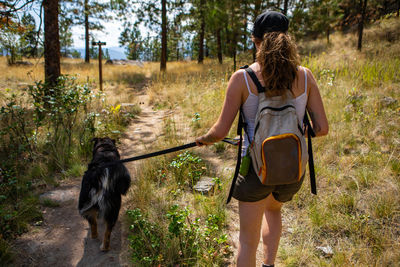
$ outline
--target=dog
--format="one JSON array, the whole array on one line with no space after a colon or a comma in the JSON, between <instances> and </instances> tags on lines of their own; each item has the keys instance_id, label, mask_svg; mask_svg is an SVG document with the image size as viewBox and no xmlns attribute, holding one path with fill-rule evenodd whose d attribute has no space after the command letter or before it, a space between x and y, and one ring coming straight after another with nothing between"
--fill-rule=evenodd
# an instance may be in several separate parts
<instances>
[{"instance_id":1,"label":"dog","mask_svg":"<svg viewBox=\"0 0 400 267\"><path fill-rule=\"evenodd\" d=\"M97 229L97 218L103 218L106 224L106 228L102 244L100 248L103 251L108 251L110 248L110 238L111 232L118 218L119 212L121 205L121 195L125 195L130 187L131 179L129 172L125 166L121 163L103 166L104 164L121 159L115 144L115 140L107 138L94 138L93 155L92 161L88 164L88 169L84 174L82 181L78 207L80 214L88 221L90 228L92 238L97 238L98 234Z\"/></svg>"}]
</instances>

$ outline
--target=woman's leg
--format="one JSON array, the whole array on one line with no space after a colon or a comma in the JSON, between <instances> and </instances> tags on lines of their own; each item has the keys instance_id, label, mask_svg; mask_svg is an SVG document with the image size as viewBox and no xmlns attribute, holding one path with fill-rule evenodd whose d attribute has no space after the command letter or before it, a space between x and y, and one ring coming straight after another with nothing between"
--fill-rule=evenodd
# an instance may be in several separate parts
<instances>
[{"instance_id":1,"label":"woman's leg","mask_svg":"<svg viewBox=\"0 0 400 267\"><path fill-rule=\"evenodd\" d=\"M237 262L238 267L244 266L248 267L252 267L256 265L256 253L258 245L260 238L260 233L263 213L264 213L266 206L266 200L268 199L264 199L256 202L245 202L239 201L240 230L239 241L240 242L239 246Z\"/></svg>"},{"instance_id":2,"label":"woman's leg","mask_svg":"<svg viewBox=\"0 0 400 267\"><path fill-rule=\"evenodd\" d=\"M264 252L264 263L268 265L274 264L278 249L281 234L282 230L281 209L283 203L276 200L275 199L271 193L267 198L266 201L265 213L264 214L262 232Z\"/></svg>"}]
</instances>

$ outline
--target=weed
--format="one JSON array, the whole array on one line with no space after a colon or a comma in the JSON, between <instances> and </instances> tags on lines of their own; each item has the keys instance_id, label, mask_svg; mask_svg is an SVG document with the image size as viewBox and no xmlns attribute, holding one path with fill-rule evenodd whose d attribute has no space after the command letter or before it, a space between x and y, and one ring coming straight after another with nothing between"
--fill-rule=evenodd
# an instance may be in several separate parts
<instances>
[{"instance_id":1,"label":"weed","mask_svg":"<svg viewBox=\"0 0 400 267\"><path fill-rule=\"evenodd\" d=\"M187 151L178 155L169 165L170 170L172 170L176 183L183 184L187 184L191 187L197 182L204 173L204 168L203 170L204 165L203 161L198 157Z\"/></svg>"}]
</instances>

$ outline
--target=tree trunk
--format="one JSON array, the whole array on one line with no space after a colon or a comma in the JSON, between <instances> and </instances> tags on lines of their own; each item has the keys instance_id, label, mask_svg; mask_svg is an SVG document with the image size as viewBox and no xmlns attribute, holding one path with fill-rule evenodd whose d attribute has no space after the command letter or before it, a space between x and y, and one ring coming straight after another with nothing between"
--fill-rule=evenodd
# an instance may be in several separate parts
<instances>
[{"instance_id":1,"label":"tree trunk","mask_svg":"<svg viewBox=\"0 0 400 267\"><path fill-rule=\"evenodd\" d=\"M51 86L57 84L57 80L60 75L60 54L59 31L58 22L59 0L43 0L44 16L44 49L45 71L45 80L47 84Z\"/></svg>"},{"instance_id":2,"label":"tree trunk","mask_svg":"<svg viewBox=\"0 0 400 267\"><path fill-rule=\"evenodd\" d=\"M85 36L85 63L89 63L90 61L90 57L89 36L89 13L88 0L85 0L84 5L84 18Z\"/></svg>"},{"instance_id":3,"label":"tree trunk","mask_svg":"<svg viewBox=\"0 0 400 267\"><path fill-rule=\"evenodd\" d=\"M219 64L222 64L223 62L222 51L221 34L221 28L218 28L216 32L217 44L217 52Z\"/></svg>"},{"instance_id":4,"label":"tree trunk","mask_svg":"<svg viewBox=\"0 0 400 267\"><path fill-rule=\"evenodd\" d=\"M331 43L330 42L330 27L328 26L326 30L326 32L327 44Z\"/></svg>"},{"instance_id":5,"label":"tree trunk","mask_svg":"<svg viewBox=\"0 0 400 267\"><path fill-rule=\"evenodd\" d=\"M256 0L254 6L253 20L254 22L256 18L259 14L261 10L261 0ZM253 62L257 61L256 60L256 48L254 43L253 45Z\"/></svg>"},{"instance_id":6,"label":"tree trunk","mask_svg":"<svg viewBox=\"0 0 400 267\"><path fill-rule=\"evenodd\" d=\"M231 3L231 19L230 17L231 23L231 32L232 36L231 43L231 49L232 57L234 62L233 69L235 72L237 65L236 59L237 45L237 30L236 26L237 26L235 19L235 8L234 3Z\"/></svg>"},{"instance_id":7,"label":"tree trunk","mask_svg":"<svg viewBox=\"0 0 400 267\"><path fill-rule=\"evenodd\" d=\"M233 69L235 72L237 67L236 52L236 48L234 48L233 53L233 58L234 66L233 64Z\"/></svg>"},{"instance_id":8,"label":"tree trunk","mask_svg":"<svg viewBox=\"0 0 400 267\"><path fill-rule=\"evenodd\" d=\"M166 6L166 0L161 0L162 4L162 41L161 54L160 71L166 71L167 53L167 25Z\"/></svg>"},{"instance_id":9,"label":"tree trunk","mask_svg":"<svg viewBox=\"0 0 400 267\"><path fill-rule=\"evenodd\" d=\"M360 14L361 14L359 23L358 28L358 44L357 48L360 52L362 48L362 44L363 30L365 17L367 2L367 0L360 0L360 4L359 6L360 10Z\"/></svg>"},{"instance_id":10,"label":"tree trunk","mask_svg":"<svg viewBox=\"0 0 400 267\"><path fill-rule=\"evenodd\" d=\"M247 0L243 0L244 7L243 8L243 43L243 50L245 53L248 49L247 44L248 33L247 31L248 17L248 4Z\"/></svg>"},{"instance_id":11,"label":"tree trunk","mask_svg":"<svg viewBox=\"0 0 400 267\"><path fill-rule=\"evenodd\" d=\"M229 26L226 22L225 27L225 31L226 41L224 47L224 52L226 55L230 55L231 41L231 33L229 29Z\"/></svg>"},{"instance_id":12,"label":"tree trunk","mask_svg":"<svg viewBox=\"0 0 400 267\"><path fill-rule=\"evenodd\" d=\"M288 8L288 4L289 0L284 0L284 4L283 13L285 15L287 15Z\"/></svg>"},{"instance_id":13,"label":"tree trunk","mask_svg":"<svg viewBox=\"0 0 400 267\"><path fill-rule=\"evenodd\" d=\"M200 27L199 40L199 46L198 63L201 64L203 63L204 57L204 45L205 27L205 11L204 13L205 5L205 0L201 0L200 3L200 17L201 23Z\"/></svg>"}]
</instances>

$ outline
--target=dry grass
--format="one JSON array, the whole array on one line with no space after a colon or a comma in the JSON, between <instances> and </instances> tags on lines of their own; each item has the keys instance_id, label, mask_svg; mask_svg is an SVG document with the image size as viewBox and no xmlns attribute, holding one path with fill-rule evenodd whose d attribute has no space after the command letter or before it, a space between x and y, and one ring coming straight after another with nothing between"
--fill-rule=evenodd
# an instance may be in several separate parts
<instances>
[{"instance_id":1,"label":"dry grass","mask_svg":"<svg viewBox=\"0 0 400 267\"><path fill-rule=\"evenodd\" d=\"M318 80L330 124L331 131L328 136L314 141L319 193L316 197L310 196L308 180L300 192L284 211L285 229L279 254L281 262L287 266L349 266L392 266L400 263L400 178L400 141L399 137L400 119L400 75L399 38L400 20L390 19L378 23L366 29L364 40L364 48L362 52L355 50L356 38L353 34L344 35L339 33L332 35L331 43L328 47L323 39L309 43L308 49L315 52L303 57L303 64L311 69ZM150 88L150 93L154 103L160 107L172 109L179 105L188 121L196 115L199 120L192 124L192 132L193 136L206 132L215 120L220 111L230 73L227 65L217 66L207 61L202 67L193 63L170 64L167 75L154 80ZM333 255L325 255L315 247L328 245L335 251Z\"/></svg>"}]
</instances>

